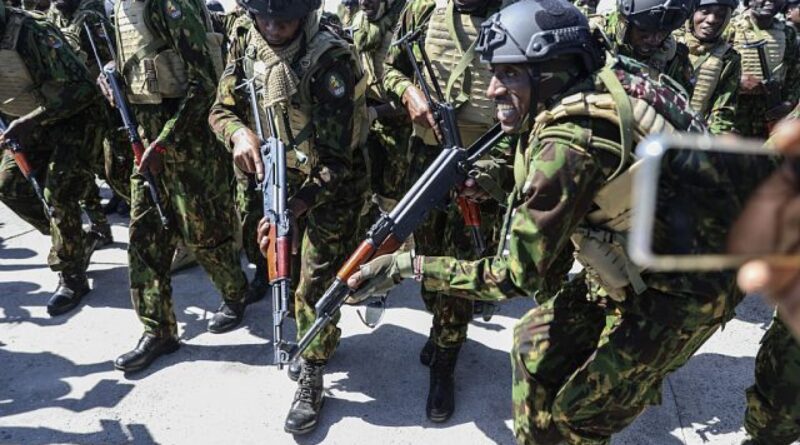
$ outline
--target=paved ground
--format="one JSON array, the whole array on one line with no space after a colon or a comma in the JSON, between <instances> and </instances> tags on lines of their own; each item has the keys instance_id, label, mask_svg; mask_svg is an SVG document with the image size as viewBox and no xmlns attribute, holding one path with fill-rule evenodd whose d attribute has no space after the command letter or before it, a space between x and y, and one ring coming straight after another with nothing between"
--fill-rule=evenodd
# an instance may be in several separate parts
<instances>
[{"instance_id":1,"label":"paved ground","mask_svg":"<svg viewBox=\"0 0 800 445\"><path fill-rule=\"evenodd\" d=\"M141 329L131 309L127 289L125 220L115 220L114 233L120 243L96 253L89 275L94 289L79 310L62 318L49 319L44 306L58 279L44 264L50 241L32 230L0 204L0 443L29 445L59 443L96 444L257 444L431 444L436 443L513 444L510 426L510 367L508 353L513 321L532 306L527 300L508 303L490 323L474 322L458 368L458 411L444 427L432 424L423 416L428 371L418 363L417 354L425 339L430 321L412 285L396 291L382 325L373 332L360 324L352 307L343 311L343 340L326 376L327 400L320 428L309 436L295 439L281 430L295 388L271 363L271 322L269 301L260 302L247 312L243 327L219 337L205 332L207 320L219 299L199 267L176 276L173 281L177 313L184 347L140 375L126 376L113 370L111 359L135 345ZM751 383L756 346L770 319L770 309L752 297L741 306L739 316L711 340L686 367L672 376L664 386L663 405L649 409L633 426L615 439L615 444L736 444L742 437L743 390Z\"/></svg>"}]
</instances>

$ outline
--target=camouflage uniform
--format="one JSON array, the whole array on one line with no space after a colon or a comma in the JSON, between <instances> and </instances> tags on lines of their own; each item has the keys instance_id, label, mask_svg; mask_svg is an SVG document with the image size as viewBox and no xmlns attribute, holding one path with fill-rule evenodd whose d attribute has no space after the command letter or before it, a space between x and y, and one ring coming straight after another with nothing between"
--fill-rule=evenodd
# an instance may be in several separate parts
<instances>
[{"instance_id":1,"label":"camouflage uniform","mask_svg":"<svg viewBox=\"0 0 800 445\"><path fill-rule=\"evenodd\" d=\"M0 76L4 79L0 86L0 113L9 122L21 116L35 117L39 123L30 136L31 142L24 147L38 176L42 182L46 199L53 210L52 220L48 223L42 205L16 165L10 153L4 153L0 169L0 199L15 212L42 232L52 234L52 245L48 259L51 269L65 276L82 276L86 267L86 235L81 228L81 211L76 198L85 191L85 179L90 173L90 166L97 155L98 139L102 134L91 118L99 113L99 94L88 72L57 29L39 16L33 16L19 10L7 9L5 19L0 21L0 58Z\"/></svg>"},{"instance_id":2,"label":"camouflage uniform","mask_svg":"<svg viewBox=\"0 0 800 445\"><path fill-rule=\"evenodd\" d=\"M734 130L735 117L741 72L741 58L736 50L722 37L711 43L700 42L688 28L676 31L674 35L677 40L687 46L689 50L689 58L693 66L693 72L692 76L694 87L690 101L691 107L705 117L710 132L715 134L728 133Z\"/></svg>"},{"instance_id":3,"label":"camouflage uniform","mask_svg":"<svg viewBox=\"0 0 800 445\"><path fill-rule=\"evenodd\" d=\"M781 84L782 99L795 104L800 96L800 66L798 66L798 55L800 51L797 45L796 32L775 17L772 28L765 30L758 29L749 13L746 11L733 19L728 29L728 38L742 57L742 74L755 76L758 80L762 78L757 49L742 49L744 43L752 43L765 38L768 42L767 49L769 65L775 77ZM764 117L768 108L764 95L741 91L736 110L736 128L741 135L750 137L767 138L768 131Z\"/></svg>"},{"instance_id":4,"label":"camouflage uniform","mask_svg":"<svg viewBox=\"0 0 800 445\"><path fill-rule=\"evenodd\" d=\"M358 11L352 19L353 38L356 51L359 55L368 80L367 104L374 112L384 114L373 121L367 140L367 150L370 160L371 189L381 197L399 201L406 189L404 179L409 160L408 143L411 131L411 126L404 108L397 103L393 103L383 87L384 59L393 39L393 30L406 3L406 0L395 0L390 2L382 16L371 22L364 11Z\"/></svg>"},{"instance_id":5,"label":"camouflage uniform","mask_svg":"<svg viewBox=\"0 0 800 445\"><path fill-rule=\"evenodd\" d=\"M94 40L98 47L101 61L106 62L113 60L113 55L101 35L100 23L109 32L113 32L113 28L105 15L105 8L102 0L82 0L75 11L67 15L53 6L47 11L47 18L61 30L70 45L84 62L92 77L96 79L101 74L83 24L87 24L94 32ZM116 122L116 112L112 110L106 101L101 99L106 109L106 116L94 116L95 120L107 119L107 129L103 132L106 136L101 150L102 158L97 160L95 167L97 175L106 179L110 187L118 194L129 201L130 187L129 177L133 162L133 157L125 132L117 129L122 125ZM88 180L86 196L83 205L88 217L94 226L109 225L100 203L98 190L93 175Z\"/></svg>"},{"instance_id":6,"label":"camouflage uniform","mask_svg":"<svg viewBox=\"0 0 800 445\"><path fill-rule=\"evenodd\" d=\"M115 6L115 14L118 60L128 88L127 94L147 144L156 141L166 149L163 157L165 170L156 178L170 226L167 230L162 226L142 176L135 172L131 177L131 215L129 257L132 300L146 333L156 336L177 336L177 326L172 308L170 268L175 248L179 240L192 250L227 303L241 306L248 283L239 263L239 249L234 236L236 217L232 201L232 176L227 155L207 126L207 112L212 103L218 73L222 64L219 51L221 36L213 33L204 3L198 0L177 0L157 1L119 0Z\"/></svg>"},{"instance_id":7,"label":"camouflage uniform","mask_svg":"<svg viewBox=\"0 0 800 445\"><path fill-rule=\"evenodd\" d=\"M337 269L355 247L355 232L367 185L363 160L359 147L362 123L366 112L364 95L366 82L359 68L357 59L347 43L319 24L314 11L306 20L303 40L307 43L293 56L291 68L297 79L297 90L291 97L289 104L284 99L274 104L279 136L287 145L287 180L291 199L299 199L310 207L300 219L300 265L299 282L295 279L295 314L298 338L304 335L315 320L314 304L333 280ZM255 79L259 86L265 86L262 55L269 47L247 15L236 22L226 68L219 84L216 102L212 108L209 122L217 135L232 150L232 135L252 122L250 105L246 89L235 89L247 79ZM333 322L320 333L303 355L306 360L325 361L334 353L341 332ZM253 222L252 234L264 212L260 195L253 194L246 206L245 223ZM291 145L291 140L308 158L305 163L301 163ZM247 178L253 192L256 181L252 176ZM266 129L266 112L261 117ZM287 129L284 116L290 124Z\"/></svg>"},{"instance_id":8,"label":"camouflage uniform","mask_svg":"<svg viewBox=\"0 0 800 445\"><path fill-rule=\"evenodd\" d=\"M703 119L693 112L668 77L656 84L644 65L621 56L609 62L610 70L600 71L553 100L554 105L537 117L527 146L519 145L514 163L515 189L509 197L503 244L495 257L464 263L451 258L423 258L422 285L425 289L468 299L495 300L530 295L547 284L547 273L563 249L575 243L578 258L585 270L550 300L525 315L515 329L513 351L513 404L516 436L519 444L609 444L611 435L625 428L649 405L660 403L662 378L684 364L708 337L732 314L733 274L669 274L623 269L630 262L621 243L604 241L608 235L626 229L630 222L610 215L625 215L626 201L607 188L610 176L622 164L627 169L633 159L620 144L622 126L633 126L633 135L676 131L704 131ZM724 179L700 153L676 166L677 172L690 165L692 184L673 180L676 200L688 194L696 196ZM581 251L594 240L616 253L615 266L629 284L614 284ZM732 207L727 201L697 213L698 223L713 243L725 242L716 215ZM630 100L633 111L626 117L588 104L615 102ZM663 235L655 243L670 243ZM624 173L619 184L631 173Z\"/></svg>"},{"instance_id":9,"label":"camouflage uniform","mask_svg":"<svg viewBox=\"0 0 800 445\"><path fill-rule=\"evenodd\" d=\"M487 2L486 11L471 15L456 11L453 1L414 0L406 6L395 34L395 40L421 27L425 36L426 50L438 75L438 82L443 92L455 104L463 144L468 146L494 124L494 105L485 95L491 75L487 66L480 63L471 46L477 35L477 29L484 20L500 8L499 2ZM470 235L456 206L451 204L446 211L434 210L423 226L413 234L418 253L448 255L464 259L476 258ZM451 349L465 343L468 323L472 318L473 307L472 302L446 298L436 293L423 290L422 295L428 310L433 313L432 341L439 347ZM389 50L385 61L384 87L391 98L399 104L406 89L413 84L413 70L401 45L393 45ZM410 163L406 180L406 189L415 182L441 150L431 130L415 125L410 145ZM497 172L494 198L502 201L505 196L502 185L507 182L503 170L511 156L509 144L498 144L484 162ZM491 250L497 243L500 210L497 201L488 201L480 206L482 219L481 230ZM456 76L457 66L465 53L472 53L473 59L461 76ZM453 38L449 29L457 34Z\"/></svg>"},{"instance_id":10,"label":"camouflage uniform","mask_svg":"<svg viewBox=\"0 0 800 445\"><path fill-rule=\"evenodd\" d=\"M611 40L617 53L629 57L634 58L647 65L650 69L650 75L656 77L660 74L664 74L670 76L682 86L687 95L691 95L693 90L692 74L694 70L689 58L689 51L686 45L677 41L672 35L668 36L662 45L661 49L647 60L638 59L631 45L626 42L628 30L626 21L617 10L604 15L597 15L590 17L590 23L602 29Z\"/></svg>"}]
</instances>

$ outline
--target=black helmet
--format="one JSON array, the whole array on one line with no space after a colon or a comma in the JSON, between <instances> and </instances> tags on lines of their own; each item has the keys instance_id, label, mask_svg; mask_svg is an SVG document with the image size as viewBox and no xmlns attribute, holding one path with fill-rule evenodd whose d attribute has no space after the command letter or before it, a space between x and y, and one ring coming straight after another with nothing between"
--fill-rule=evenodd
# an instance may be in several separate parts
<instances>
[{"instance_id":1,"label":"black helmet","mask_svg":"<svg viewBox=\"0 0 800 445\"><path fill-rule=\"evenodd\" d=\"M700 0L697 6L698 7L720 5L729 7L733 10L737 9L739 5L739 0ZM800 0L789 0L791 1L795 1L800 4Z\"/></svg>"},{"instance_id":2,"label":"black helmet","mask_svg":"<svg viewBox=\"0 0 800 445\"><path fill-rule=\"evenodd\" d=\"M583 61L587 72L593 72L603 65L603 53L593 36L586 18L577 7L564 0L521 0L502 9L482 24L476 49L484 63L530 64L543 62L563 55L574 55Z\"/></svg>"},{"instance_id":3,"label":"black helmet","mask_svg":"<svg viewBox=\"0 0 800 445\"><path fill-rule=\"evenodd\" d=\"M238 0L241 7L251 14L263 16L268 16L271 18L282 20L291 20L304 18L310 13L321 6L321 0Z\"/></svg>"},{"instance_id":4,"label":"black helmet","mask_svg":"<svg viewBox=\"0 0 800 445\"><path fill-rule=\"evenodd\" d=\"M693 13L697 6L697 0L617 0L618 11L628 22L643 30L652 31L662 31L671 32L681 27Z\"/></svg>"},{"instance_id":5,"label":"black helmet","mask_svg":"<svg viewBox=\"0 0 800 445\"><path fill-rule=\"evenodd\" d=\"M787 7L798 6L800 5L800 0L786 0L786 4L784 8L784 13Z\"/></svg>"}]
</instances>

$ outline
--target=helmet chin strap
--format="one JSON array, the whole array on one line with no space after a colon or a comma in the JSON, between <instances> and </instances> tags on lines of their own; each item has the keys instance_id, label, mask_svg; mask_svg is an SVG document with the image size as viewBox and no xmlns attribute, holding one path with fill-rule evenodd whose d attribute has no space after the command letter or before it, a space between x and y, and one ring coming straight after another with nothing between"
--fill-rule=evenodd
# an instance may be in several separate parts
<instances>
[{"instance_id":1,"label":"helmet chin strap","mask_svg":"<svg viewBox=\"0 0 800 445\"><path fill-rule=\"evenodd\" d=\"M539 95L539 89L541 78L541 72L538 64L529 64L527 70L531 88L529 100L530 100L528 117L529 125L533 125L534 120L537 114Z\"/></svg>"}]
</instances>

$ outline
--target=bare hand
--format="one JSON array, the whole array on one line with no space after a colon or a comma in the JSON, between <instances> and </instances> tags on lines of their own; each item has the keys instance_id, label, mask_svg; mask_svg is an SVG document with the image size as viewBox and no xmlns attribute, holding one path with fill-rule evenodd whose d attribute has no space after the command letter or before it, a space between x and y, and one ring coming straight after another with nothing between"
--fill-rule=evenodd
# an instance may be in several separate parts
<instances>
[{"instance_id":1,"label":"bare hand","mask_svg":"<svg viewBox=\"0 0 800 445\"><path fill-rule=\"evenodd\" d=\"M102 73L97 77L96 83L100 89L101 93L111 105L111 106L116 108L115 99L112 90L104 73ZM106 67L112 66L111 67L115 66L115 62L109 62Z\"/></svg>"},{"instance_id":2,"label":"bare hand","mask_svg":"<svg viewBox=\"0 0 800 445\"><path fill-rule=\"evenodd\" d=\"M164 149L156 141L145 150L138 168L139 173L142 174L148 172L153 175L159 175L163 170L163 157L162 152Z\"/></svg>"},{"instance_id":3,"label":"bare hand","mask_svg":"<svg viewBox=\"0 0 800 445\"><path fill-rule=\"evenodd\" d=\"M250 174L255 174L259 182L264 180L264 165L262 161L260 150L260 142L258 137L253 131L248 128L241 128L234 133L231 138L234 145L233 152L233 156L235 165L244 172Z\"/></svg>"},{"instance_id":4,"label":"bare hand","mask_svg":"<svg viewBox=\"0 0 800 445\"><path fill-rule=\"evenodd\" d=\"M765 92L763 83L759 78L751 74L743 74L740 80L740 89L743 93L748 94L762 94Z\"/></svg>"},{"instance_id":5,"label":"bare hand","mask_svg":"<svg viewBox=\"0 0 800 445\"><path fill-rule=\"evenodd\" d=\"M436 123L432 112L424 94L415 86L410 86L405 91L402 98L403 103L407 110L409 115L413 122L424 127L436 129Z\"/></svg>"}]
</instances>

